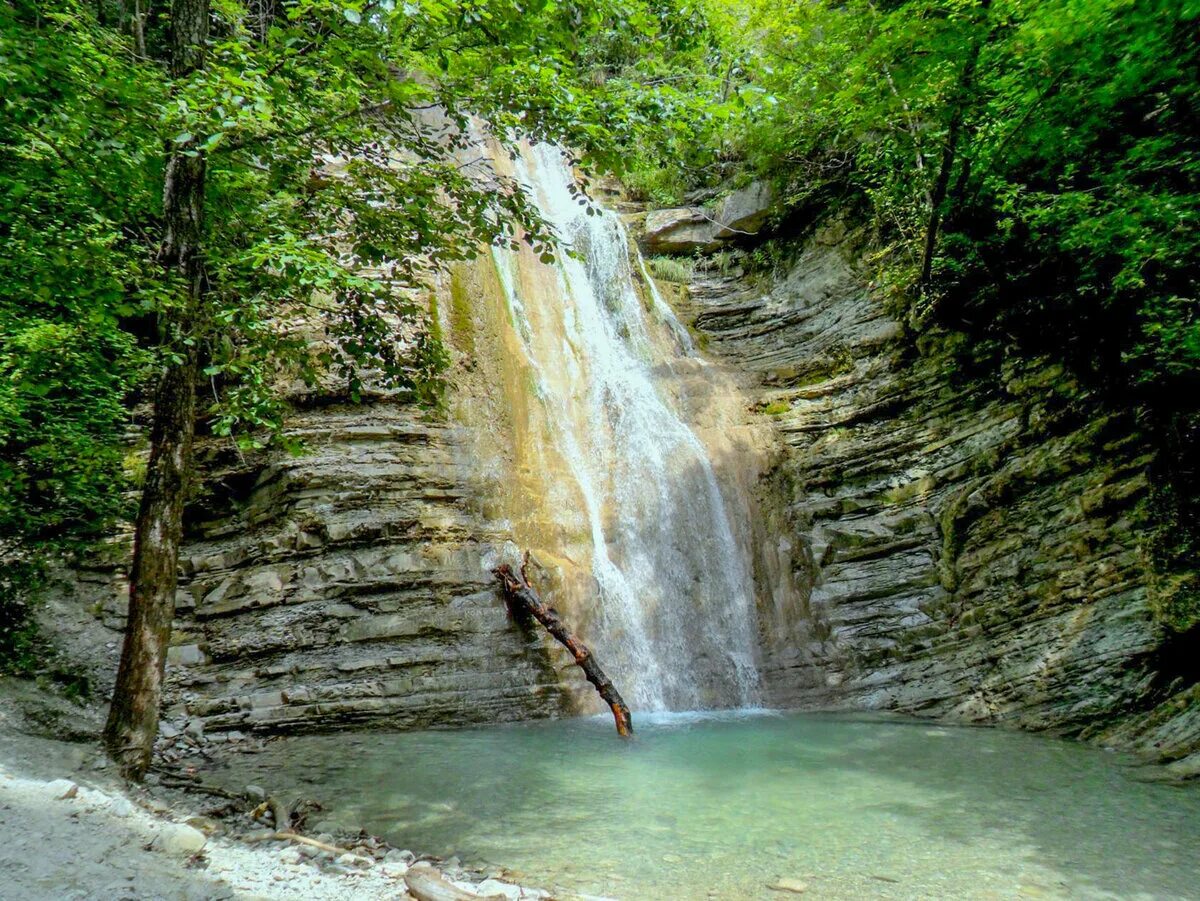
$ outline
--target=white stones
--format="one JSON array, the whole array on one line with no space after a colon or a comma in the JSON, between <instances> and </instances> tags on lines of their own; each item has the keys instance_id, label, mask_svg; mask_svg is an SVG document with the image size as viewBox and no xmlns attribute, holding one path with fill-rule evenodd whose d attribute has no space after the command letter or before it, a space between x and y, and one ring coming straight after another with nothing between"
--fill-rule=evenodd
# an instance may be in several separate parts
<instances>
[{"instance_id":1,"label":"white stones","mask_svg":"<svg viewBox=\"0 0 1200 901\"><path fill-rule=\"evenodd\" d=\"M474 888L477 893L486 897L498 897L508 899L512 901L519 901L522 893L520 887L499 881L495 879L485 879Z\"/></svg>"},{"instance_id":2,"label":"white stones","mask_svg":"<svg viewBox=\"0 0 1200 901\"><path fill-rule=\"evenodd\" d=\"M405 862L400 860L393 860L385 859L378 867L379 872L387 876L394 878L403 878L409 869L409 865Z\"/></svg>"},{"instance_id":3,"label":"white stones","mask_svg":"<svg viewBox=\"0 0 1200 901\"><path fill-rule=\"evenodd\" d=\"M180 823L166 825L159 833L154 842L155 848L169 854L184 856L195 854L204 848L207 838L202 831L186 824Z\"/></svg>"},{"instance_id":4,"label":"white stones","mask_svg":"<svg viewBox=\"0 0 1200 901\"><path fill-rule=\"evenodd\" d=\"M298 865L305 857L297 847L287 847L280 852L279 857L280 862L286 865Z\"/></svg>"},{"instance_id":5,"label":"white stones","mask_svg":"<svg viewBox=\"0 0 1200 901\"><path fill-rule=\"evenodd\" d=\"M347 852L338 857L336 861L339 865L349 868L356 869L366 869L373 865L373 860L365 856L356 854L351 852Z\"/></svg>"},{"instance_id":6,"label":"white stones","mask_svg":"<svg viewBox=\"0 0 1200 901\"><path fill-rule=\"evenodd\" d=\"M109 802L108 809L112 815L121 818L126 818L132 815L135 810L134 806L130 800L124 797L119 796L114 798Z\"/></svg>"},{"instance_id":7,"label":"white stones","mask_svg":"<svg viewBox=\"0 0 1200 901\"><path fill-rule=\"evenodd\" d=\"M70 780L64 779L57 779L45 784L45 793L53 800L69 800L75 798L78 793L78 786Z\"/></svg>"},{"instance_id":8,"label":"white stones","mask_svg":"<svg viewBox=\"0 0 1200 901\"><path fill-rule=\"evenodd\" d=\"M205 834L210 836L222 832L223 828L219 822L209 817L196 815L189 817L184 821L186 825L198 830Z\"/></svg>"}]
</instances>

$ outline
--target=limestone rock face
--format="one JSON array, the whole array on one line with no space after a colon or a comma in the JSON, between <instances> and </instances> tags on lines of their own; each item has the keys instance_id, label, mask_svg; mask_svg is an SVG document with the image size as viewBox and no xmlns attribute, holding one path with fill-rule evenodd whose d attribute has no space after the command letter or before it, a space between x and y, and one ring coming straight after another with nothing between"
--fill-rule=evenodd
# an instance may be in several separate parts
<instances>
[{"instance_id":1,"label":"limestone rock face","mask_svg":"<svg viewBox=\"0 0 1200 901\"><path fill-rule=\"evenodd\" d=\"M755 181L744 187L732 191L723 201L716 218L723 227L718 229L716 237L723 239L733 237L739 234L756 234L764 227L772 211L775 200L775 194L769 183L764 181Z\"/></svg>"},{"instance_id":2,"label":"limestone rock face","mask_svg":"<svg viewBox=\"0 0 1200 901\"><path fill-rule=\"evenodd\" d=\"M558 714L566 705L552 651L510 622L485 565L501 549L508 535L484 515L468 487L472 466L463 427L426 417L413 407L382 403L303 409L290 420L289 433L307 444L306 453L293 457L281 453L244 461L226 445L210 444L199 449L206 476L203 491L189 510L178 595L174 642L168 661L168 705L208 732L313 730L370 721L399 727L468 722L493 722ZM71 647L94 673L98 693L111 685L127 599L120 552L109 563L78 571L54 596L52 610L92 610L87 648L79 638Z\"/></svg>"},{"instance_id":3,"label":"limestone rock face","mask_svg":"<svg viewBox=\"0 0 1200 901\"><path fill-rule=\"evenodd\" d=\"M714 361L675 361L672 384L723 485L752 500L732 511L737 538L753 548L765 703L892 709L958 720L1060 729L1176 761L1180 773L1200 769L1200 689L1151 612L1152 565L1146 551L1149 445L1129 413L1107 409L1050 361L1007 362L957 335L929 333L915 347L898 320L865 288L864 245L853 229L832 221L805 238L793 263L765 282L705 275L665 293ZM590 541L587 529L563 529L545 505L568 510L573 502L545 492L536 474L566 468L533 446L499 452L538 423L528 373L511 365L518 347L494 267L451 282L441 318L460 362L452 378L462 417L434 417L381 398L356 406L328 397L302 406L289 420L289 436L307 445L300 457L274 453L244 461L226 442L201 443L204 488L189 510L168 676L170 717L208 734L507 721L584 709L590 691L561 648L509 621L487 566L514 541L531 550L539 577L582 594L595 590L576 550ZM128 591L122 576L128 541L117 538L108 552L62 576L43 607L47 628L104 697L115 672ZM656 211L646 215L647 245L701 249L719 246L718 225L697 209ZM729 196L715 218L746 232L764 226L771 194L754 186ZM731 374L730 387L713 393L714 362Z\"/></svg>"},{"instance_id":4,"label":"limestone rock face","mask_svg":"<svg viewBox=\"0 0 1200 901\"><path fill-rule=\"evenodd\" d=\"M728 279L699 279L688 290L686 314L716 356L757 376L760 408L773 419L780 446L777 466L760 484L772 519L760 544L757 580L768 684L773 703L790 706L814 703L892 709L969 721L997 721L1081 733L1174 758L1200 748L1200 723L1182 680L1161 659L1165 635L1153 617L1148 595L1152 575L1144 544L1150 449L1130 414L1104 409L1060 368L1048 362L996 363L959 335L926 335L918 352L902 336L902 327L867 290L858 266L863 254L854 234L836 223L817 230L787 273L763 289ZM790 580L799 594L783 598L776 586Z\"/></svg>"}]
</instances>

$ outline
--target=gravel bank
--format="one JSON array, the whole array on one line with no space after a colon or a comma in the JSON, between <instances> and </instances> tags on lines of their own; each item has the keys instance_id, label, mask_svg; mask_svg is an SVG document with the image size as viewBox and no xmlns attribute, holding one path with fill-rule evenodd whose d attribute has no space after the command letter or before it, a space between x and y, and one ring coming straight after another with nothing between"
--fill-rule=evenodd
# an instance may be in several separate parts
<instances>
[{"instance_id":1,"label":"gravel bank","mask_svg":"<svg viewBox=\"0 0 1200 901\"><path fill-rule=\"evenodd\" d=\"M251 844L205 833L203 820L186 821L197 813L175 795L168 804L159 798L124 792L109 773L111 768L95 769L99 756L95 747L32 737L0 729L0 896L7 901L116 901L242 899L304 899L308 901L340 901L409 898L405 878L415 857L409 852L392 850L380 861L357 855L332 855L307 846L278 842ZM548 899L546 893L492 880L481 881L464 872L449 872L456 886L473 897Z\"/></svg>"}]
</instances>

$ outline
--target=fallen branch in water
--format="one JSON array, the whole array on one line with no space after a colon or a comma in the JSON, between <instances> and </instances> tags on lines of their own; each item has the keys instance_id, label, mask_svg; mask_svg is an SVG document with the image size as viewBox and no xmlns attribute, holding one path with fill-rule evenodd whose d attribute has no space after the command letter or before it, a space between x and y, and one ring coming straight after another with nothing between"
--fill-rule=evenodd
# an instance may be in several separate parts
<instances>
[{"instance_id":1,"label":"fallen branch in water","mask_svg":"<svg viewBox=\"0 0 1200 901\"><path fill-rule=\"evenodd\" d=\"M544 604L529 582L526 571L528 560L527 553L519 577L507 563L496 567L492 572L500 580L506 601L511 610L529 614L539 621L552 636L571 652L577 665L583 670L585 676L612 710L618 734L625 738L633 735L629 708L611 681L596 662L590 650L572 634L554 609Z\"/></svg>"},{"instance_id":2,"label":"fallen branch in water","mask_svg":"<svg viewBox=\"0 0 1200 901\"><path fill-rule=\"evenodd\" d=\"M247 843L255 843L265 841L292 841L312 846L324 851L339 855L347 853L348 849L336 846L305 836L289 831L276 831L263 833L253 833L243 836L242 840Z\"/></svg>"}]
</instances>

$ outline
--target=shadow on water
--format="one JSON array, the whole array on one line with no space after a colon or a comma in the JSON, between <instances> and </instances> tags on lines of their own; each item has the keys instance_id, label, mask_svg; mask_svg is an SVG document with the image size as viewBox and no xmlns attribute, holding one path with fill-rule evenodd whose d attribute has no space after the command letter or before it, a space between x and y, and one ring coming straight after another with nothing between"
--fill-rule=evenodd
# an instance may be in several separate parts
<instances>
[{"instance_id":1,"label":"shadow on water","mask_svg":"<svg viewBox=\"0 0 1200 901\"><path fill-rule=\"evenodd\" d=\"M637 740L620 744L605 720L574 720L464 731L302 737L275 742L264 755L234 761L224 778L253 779L332 802L335 819L362 823L418 850L516 866L532 875L622 897L634 897L623 878L637 883L640 898L756 897L766 879L795 874L810 879L820 897L1005 897L1022 888L1079 897L1195 898L1200 875L1196 857L1200 796L1195 788L1138 783L1108 755L1064 741L987 729L955 728L890 718L790 715L642 718Z\"/></svg>"}]
</instances>

